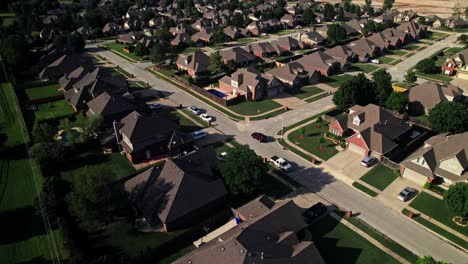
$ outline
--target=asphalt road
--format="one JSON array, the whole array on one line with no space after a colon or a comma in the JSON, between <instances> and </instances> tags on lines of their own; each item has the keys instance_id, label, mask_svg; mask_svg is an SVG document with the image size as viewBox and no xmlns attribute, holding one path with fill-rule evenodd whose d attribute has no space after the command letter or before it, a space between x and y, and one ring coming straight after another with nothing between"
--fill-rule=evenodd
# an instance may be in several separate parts
<instances>
[{"instance_id":1,"label":"asphalt road","mask_svg":"<svg viewBox=\"0 0 468 264\"><path fill-rule=\"evenodd\" d=\"M109 51L95 48L91 48L89 53L98 53L142 81L150 84L153 88L168 94L170 99L185 106L195 104L217 118L213 125L217 133L228 137L232 137L237 141L243 144L247 144L262 157L269 157L276 155L288 159L294 166L295 170L289 174L312 192L341 207L359 214L361 218L376 229L403 246L420 256L429 255L437 259L455 263L466 263L468 258L467 254L449 244L430 232L395 211L349 186L337 180L333 176L323 172L319 169L311 167L309 163L290 152L285 150L273 140L274 136L280 129L282 121L285 126L289 125L333 107L330 96L290 111L276 117L261 121L251 122L235 122L206 104L169 83L157 78L152 74L144 70L147 64L137 63L131 63ZM261 131L271 138L268 143L260 143L250 138L250 134L255 131Z\"/></svg>"}]
</instances>

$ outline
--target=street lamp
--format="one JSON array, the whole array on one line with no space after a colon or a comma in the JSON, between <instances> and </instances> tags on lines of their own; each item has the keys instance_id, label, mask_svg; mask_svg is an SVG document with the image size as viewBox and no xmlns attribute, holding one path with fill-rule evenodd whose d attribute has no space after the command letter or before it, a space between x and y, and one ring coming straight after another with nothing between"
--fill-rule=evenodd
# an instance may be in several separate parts
<instances>
[{"instance_id":1,"label":"street lamp","mask_svg":"<svg viewBox=\"0 0 468 264\"><path fill-rule=\"evenodd\" d=\"M284 125L284 119L285 118L281 117L281 122L282 120L281 127L281 139L283 140Z\"/></svg>"}]
</instances>

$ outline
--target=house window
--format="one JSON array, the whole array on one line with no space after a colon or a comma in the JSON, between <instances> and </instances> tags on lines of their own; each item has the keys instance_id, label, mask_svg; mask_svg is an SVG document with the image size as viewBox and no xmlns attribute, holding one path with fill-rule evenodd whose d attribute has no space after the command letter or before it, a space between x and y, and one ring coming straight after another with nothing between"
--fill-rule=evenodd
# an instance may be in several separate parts
<instances>
[{"instance_id":1,"label":"house window","mask_svg":"<svg viewBox=\"0 0 468 264\"><path fill-rule=\"evenodd\" d=\"M360 125L360 121L359 117L355 116L353 119L353 123L354 125L358 125L359 126Z\"/></svg>"},{"instance_id":2,"label":"house window","mask_svg":"<svg viewBox=\"0 0 468 264\"><path fill-rule=\"evenodd\" d=\"M448 67L452 67L452 63L450 63L449 62Z\"/></svg>"},{"instance_id":3,"label":"house window","mask_svg":"<svg viewBox=\"0 0 468 264\"><path fill-rule=\"evenodd\" d=\"M332 128L332 134L340 136L339 135L339 130L336 128Z\"/></svg>"}]
</instances>

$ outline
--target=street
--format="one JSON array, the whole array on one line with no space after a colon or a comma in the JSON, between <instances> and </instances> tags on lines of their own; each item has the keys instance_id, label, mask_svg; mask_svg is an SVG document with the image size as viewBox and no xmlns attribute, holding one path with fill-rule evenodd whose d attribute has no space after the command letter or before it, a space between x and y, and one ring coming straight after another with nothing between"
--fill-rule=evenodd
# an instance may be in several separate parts
<instances>
[{"instance_id":1,"label":"street","mask_svg":"<svg viewBox=\"0 0 468 264\"><path fill-rule=\"evenodd\" d=\"M265 120L253 122L235 122L208 105L178 88L156 77L145 69L150 63L131 63L109 51L94 47L88 46L90 53L98 54L114 64L119 66L126 71L145 83L149 83L154 89L167 93L170 100L185 106L196 105L217 118L214 127L218 133L230 137L243 144L247 144L262 157L269 157L276 155L288 159L294 165L294 170L289 175L294 178L314 193L346 210L351 210L355 213L360 213L359 217L379 231L416 254L421 256L429 255L437 259L455 263L466 263L467 255L420 226L414 223L406 217L382 204L378 200L371 198L351 187L339 181L334 177L318 168L313 168L310 163L290 152L285 150L278 144L272 140L267 143L260 143L250 138L250 134L255 131L259 131L272 138L281 128L282 123L286 126L293 124L303 119L322 112L333 107L331 96L322 99L302 106L278 116ZM411 61L402 69L398 65L389 69L399 76L403 72L405 67L411 67L412 62L422 58L418 56L405 61ZM449 46L446 41L442 41L440 45L436 44L427 49L427 56L443 47ZM446 38L452 40L454 36Z\"/></svg>"}]
</instances>

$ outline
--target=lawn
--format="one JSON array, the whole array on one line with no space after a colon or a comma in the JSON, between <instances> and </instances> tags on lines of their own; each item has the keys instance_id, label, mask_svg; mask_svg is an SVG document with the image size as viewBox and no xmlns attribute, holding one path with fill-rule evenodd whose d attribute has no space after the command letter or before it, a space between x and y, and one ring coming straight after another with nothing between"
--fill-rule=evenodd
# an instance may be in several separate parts
<instances>
[{"instance_id":1,"label":"lawn","mask_svg":"<svg viewBox=\"0 0 468 264\"><path fill-rule=\"evenodd\" d=\"M395 60L394 58L388 57L380 57L379 59L382 63L387 64L389 64Z\"/></svg>"},{"instance_id":2,"label":"lawn","mask_svg":"<svg viewBox=\"0 0 468 264\"><path fill-rule=\"evenodd\" d=\"M358 182L354 182L352 185L356 188L371 196L372 197L374 197L378 195L379 194L374 191L361 184Z\"/></svg>"},{"instance_id":3,"label":"lawn","mask_svg":"<svg viewBox=\"0 0 468 264\"><path fill-rule=\"evenodd\" d=\"M276 102L271 99L263 99L265 100L257 101L246 101L227 107L231 110L237 113L237 114L249 116L261 114L278 108L282 106L282 105Z\"/></svg>"},{"instance_id":4,"label":"lawn","mask_svg":"<svg viewBox=\"0 0 468 264\"><path fill-rule=\"evenodd\" d=\"M203 128L196 124L186 117L179 112L177 111L172 111L171 114L172 118L179 123L179 129L180 131L190 133L202 129L200 128Z\"/></svg>"},{"instance_id":5,"label":"lawn","mask_svg":"<svg viewBox=\"0 0 468 264\"><path fill-rule=\"evenodd\" d=\"M298 87L293 87L287 90L287 92L296 97L300 99L304 99L320 93L324 91L323 90L315 86L302 86L304 87L296 88Z\"/></svg>"},{"instance_id":6,"label":"lawn","mask_svg":"<svg viewBox=\"0 0 468 264\"><path fill-rule=\"evenodd\" d=\"M357 264L380 263L399 263L389 255L343 224L328 215L327 215L310 226L309 229L312 233L313 240L325 262L330 264L353 263Z\"/></svg>"},{"instance_id":7,"label":"lawn","mask_svg":"<svg viewBox=\"0 0 468 264\"><path fill-rule=\"evenodd\" d=\"M416 70L416 75L421 78L431 80L435 80L441 82L451 82L453 79L447 76L440 74L427 74L417 71Z\"/></svg>"},{"instance_id":8,"label":"lawn","mask_svg":"<svg viewBox=\"0 0 468 264\"><path fill-rule=\"evenodd\" d=\"M374 187L382 191L395 180L398 176L393 170L379 163L373 168L369 171L363 176L359 179Z\"/></svg>"},{"instance_id":9,"label":"lawn","mask_svg":"<svg viewBox=\"0 0 468 264\"><path fill-rule=\"evenodd\" d=\"M456 215L450 211L446 206L444 201L422 191L410 204L410 206L426 215L443 224L461 233L466 236L468 236L468 227L459 226L452 221L452 218Z\"/></svg>"},{"instance_id":10,"label":"lawn","mask_svg":"<svg viewBox=\"0 0 468 264\"><path fill-rule=\"evenodd\" d=\"M180 53L184 54L188 54L192 53L196 51L203 51L203 49L199 47L188 47L186 48Z\"/></svg>"},{"instance_id":11,"label":"lawn","mask_svg":"<svg viewBox=\"0 0 468 264\"><path fill-rule=\"evenodd\" d=\"M369 73L381 68L374 65L367 63L355 63L351 65L353 66L351 67L355 68L359 71L366 72L364 73Z\"/></svg>"},{"instance_id":12,"label":"lawn","mask_svg":"<svg viewBox=\"0 0 468 264\"><path fill-rule=\"evenodd\" d=\"M326 93L322 93L322 94L315 96L311 98L306 99L305 101L308 103L310 103L324 98L330 96L330 94Z\"/></svg>"},{"instance_id":13,"label":"lawn","mask_svg":"<svg viewBox=\"0 0 468 264\"><path fill-rule=\"evenodd\" d=\"M342 75L335 75L324 77L323 78L321 81L322 82L335 88L336 88L340 87L343 83L349 80L353 77L352 75L344 74Z\"/></svg>"},{"instance_id":14,"label":"lawn","mask_svg":"<svg viewBox=\"0 0 468 264\"><path fill-rule=\"evenodd\" d=\"M404 45L404 49L411 50L415 50L419 48L420 48L420 46L415 44L410 44L405 46Z\"/></svg>"},{"instance_id":15,"label":"lawn","mask_svg":"<svg viewBox=\"0 0 468 264\"><path fill-rule=\"evenodd\" d=\"M133 60L138 61L142 60L142 57L138 56L137 56L133 53L128 53L124 51L124 48L128 48L128 46L124 44L120 44L115 42L109 42L111 43L106 43L104 46L120 54L123 58L127 58L127 57Z\"/></svg>"},{"instance_id":16,"label":"lawn","mask_svg":"<svg viewBox=\"0 0 468 264\"><path fill-rule=\"evenodd\" d=\"M66 117L71 115L75 113L74 109L65 101L67 100L58 100L60 101L51 102L37 105L38 109L35 113L35 115L36 119L41 120L45 120L56 119Z\"/></svg>"},{"instance_id":17,"label":"lawn","mask_svg":"<svg viewBox=\"0 0 468 264\"><path fill-rule=\"evenodd\" d=\"M407 55L408 53L407 51L399 50L387 50L388 55L389 54L403 56Z\"/></svg>"},{"instance_id":18,"label":"lawn","mask_svg":"<svg viewBox=\"0 0 468 264\"><path fill-rule=\"evenodd\" d=\"M193 245L190 245L167 257L163 259L158 262L160 264L169 264L174 262L174 261L196 249L197 248Z\"/></svg>"},{"instance_id":19,"label":"lawn","mask_svg":"<svg viewBox=\"0 0 468 264\"><path fill-rule=\"evenodd\" d=\"M187 115L195 121L202 125L201 127L207 127L208 125L209 124L200 117L201 116L196 115L192 112L190 111L186 108L185 108L181 110L183 111L182 112Z\"/></svg>"},{"instance_id":20,"label":"lawn","mask_svg":"<svg viewBox=\"0 0 468 264\"><path fill-rule=\"evenodd\" d=\"M398 59L396 60L394 60L394 61L389 64L391 65L395 65L401 62L403 60Z\"/></svg>"},{"instance_id":21,"label":"lawn","mask_svg":"<svg viewBox=\"0 0 468 264\"><path fill-rule=\"evenodd\" d=\"M58 90L60 87L60 85L56 83L52 83L54 84L50 84L42 85L40 84L37 86L25 89L25 92L29 100L34 100L51 97L57 96L63 94L63 92Z\"/></svg>"},{"instance_id":22,"label":"lawn","mask_svg":"<svg viewBox=\"0 0 468 264\"><path fill-rule=\"evenodd\" d=\"M298 31L294 29L285 29L287 30L282 30L278 32L274 33L275 34L281 36L294 33Z\"/></svg>"},{"instance_id":23,"label":"lawn","mask_svg":"<svg viewBox=\"0 0 468 264\"><path fill-rule=\"evenodd\" d=\"M49 239L54 240L59 254L62 259L66 259L68 255L64 247L62 235L56 228L50 235L46 233L42 218L36 214L34 207L34 201L37 197L38 191L43 180L42 176L36 165L29 158L24 144L28 142L28 135L21 114L16 107L16 96L12 87L2 83L0 91L0 124L3 128L0 132L0 158L0 241L0 263L34 263L41 258L44 262L50 260L50 248Z\"/></svg>"},{"instance_id":24,"label":"lawn","mask_svg":"<svg viewBox=\"0 0 468 264\"><path fill-rule=\"evenodd\" d=\"M335 147L335 144L329 140L325 140L325 143L322 144L323 150L320 150L320 139L328 130L327 124L323 123L319 125L321 127L317 127L318 123L312 123L304 127L305 131L304 139L301 139L301 129L298 129L292 132L288 135L288 139L297 146L298 146L320 158L324 160L327 160L333 156L339 152Z\"/></svg>"},{"instance_id":25,"label":"lawn","mask_svg":"<svg viewBox=\"0 0 468 264\"><path fill-rule=\"evenodd\" d=\"M450 35L448 34L437 32L432 32L432 33L428 38L428 39L433 40L439 40L440 38L444 38Z\"/></svg>"},{"instance_id":26,"label":"lawn","mask_svg":"<svg viewBox=\"0 0 468 264\"><path fill-rule=\"evenodd\" d=\"M446 50L444 51L446 52L457 53L465 49L466 48L458 47L452 47L454 48L450 48Z\"/></svg>"},{"instance_id":27,"label":"lawn","mask_svg":"<svg viewBox=\"0 0 468 264\"><path fill-rule=\"evenodd\" d=\"M13 24L15 20L16 16L15 13L7 12L1 12L0 15L0 17L3 21L3 26L7 26L7 27Z\"/></svg>"}]
</instances>

